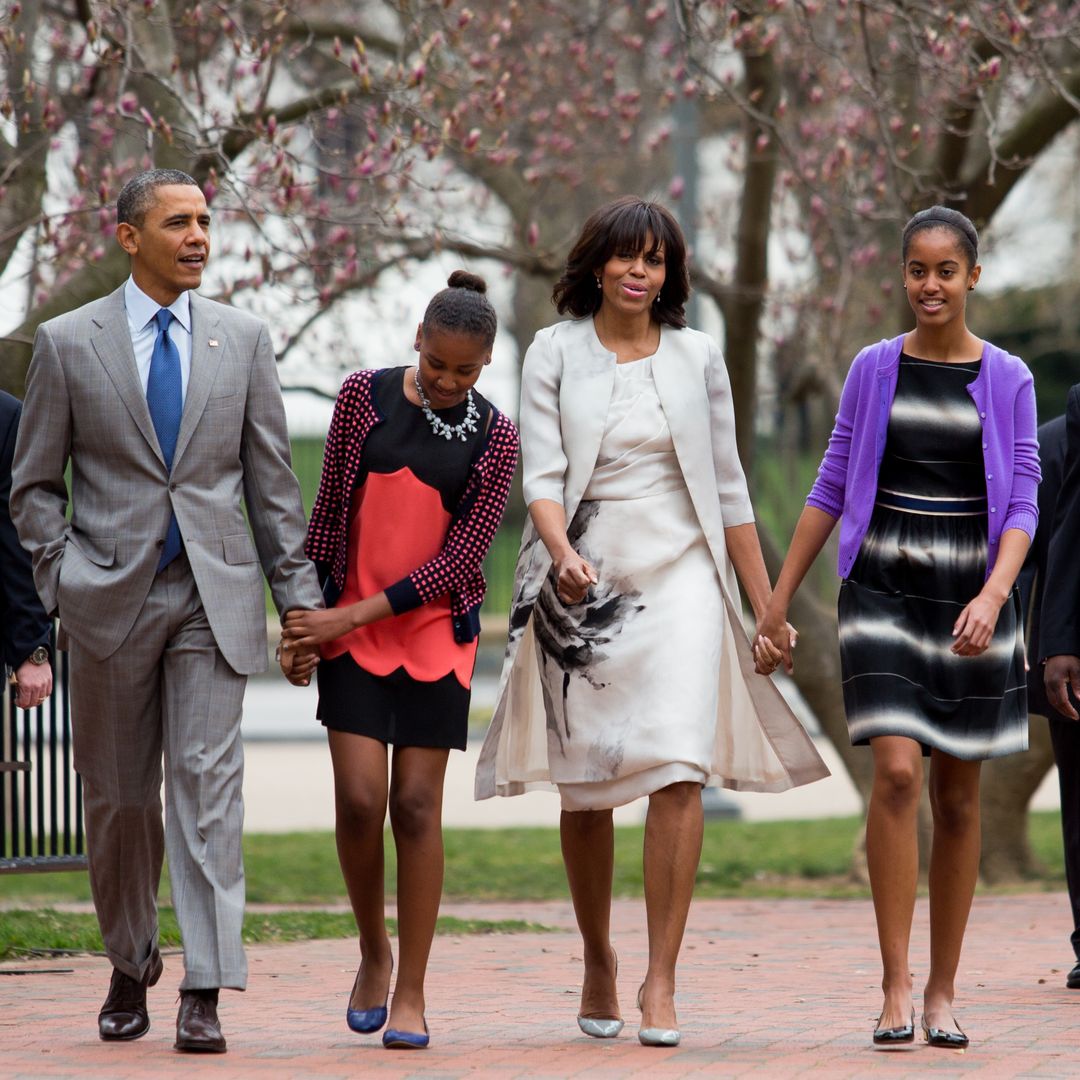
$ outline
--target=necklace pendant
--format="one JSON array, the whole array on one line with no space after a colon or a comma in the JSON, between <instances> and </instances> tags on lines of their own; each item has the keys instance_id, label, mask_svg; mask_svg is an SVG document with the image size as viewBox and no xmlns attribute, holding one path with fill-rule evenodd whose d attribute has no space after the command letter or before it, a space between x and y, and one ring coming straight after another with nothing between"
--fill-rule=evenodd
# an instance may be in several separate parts
<instances>
[{"instance_id":1,"label":"necklace pendant","mask_svg":"<svg viewBox=\"0 0 1080 1080\"><path fill-rule=\"evenodd\" d=\"M477 429L476 422L480 415L479 410L474 401L471 387L466 394L467 407L466 415L460 423L452 426L437 416L431 408L431 404L424 390L419 374L419 367L414 368L414 383L424 415L431 427L434 435L450 441L455 435L462 441L468 441L466 432L475 433Z\"/></svg>"}]
</instances>

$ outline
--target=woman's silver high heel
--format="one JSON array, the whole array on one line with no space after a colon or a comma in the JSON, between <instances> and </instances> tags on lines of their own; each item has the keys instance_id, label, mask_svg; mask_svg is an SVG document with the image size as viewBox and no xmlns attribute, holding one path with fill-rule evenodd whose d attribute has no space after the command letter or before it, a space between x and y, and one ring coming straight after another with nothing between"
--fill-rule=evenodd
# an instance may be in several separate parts
<instances>
[{"instance_id":1,"label":"woman's silver high heel","mask_svg":"<svg viewBox=\"0 0 1080 1080\"><path fill-rule=\"evenodd\" d=\"M639 1042L645 1046L668 1047L678 1046L682 1036L678 1029L670 1029L651 1027L640 1027L638 1033ZM643 983L637 994L637 1007L642 1010L642 996L644 985Z\"/></svg>"},{"instance_id":2,"label":"woman's silver high heel","mask_svg":"<svg viewBox=\"0 0 1080 1080\"><path fill-rule=\"evenodd\" d=\"M578 1014L577 1019L579 1029L585 1034L594 1038L613 1038L619 1035L624 1026L624 1021L620 1018L584 1016ZM618 970L618 959L614 949L612 949L612 955L614 960L616 977Z\"/></svg>"}]
</instances>

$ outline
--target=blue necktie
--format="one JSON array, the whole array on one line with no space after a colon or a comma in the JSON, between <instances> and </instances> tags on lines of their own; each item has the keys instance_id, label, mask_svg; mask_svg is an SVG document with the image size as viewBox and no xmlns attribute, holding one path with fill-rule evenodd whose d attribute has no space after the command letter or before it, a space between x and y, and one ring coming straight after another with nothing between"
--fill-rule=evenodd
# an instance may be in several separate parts
<instances>
[{"instance_id":1,"label":"blue necktie","mask_svg":"<svg viewBox=\"0 0 1080 1080\"><path fill-rule=\"evenodd\" d=\"M174 316L170 310L162 307L155 316L159 331L152 350L147 389L147 404L167 468L171 471L182 415L182 384L179 352L168 331ZM176 516L172 513L158 566L159 572L179 555L182 545Z\"/></svg>"}]
</instances>

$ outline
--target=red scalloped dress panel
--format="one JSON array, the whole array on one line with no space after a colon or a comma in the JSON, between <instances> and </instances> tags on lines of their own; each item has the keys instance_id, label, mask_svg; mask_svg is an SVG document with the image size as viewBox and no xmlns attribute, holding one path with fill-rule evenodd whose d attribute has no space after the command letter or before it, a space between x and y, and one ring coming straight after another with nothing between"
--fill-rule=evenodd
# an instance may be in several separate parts
<instances>
[{"instance_id":1,"label":"red scalloped dress panel","mask_svg":"<svg viewBox=\"0 0 1080 1080\"><path fill-rule=\"evenodd\" d=\"M343 606L381 592L439 554L444 545L451 520L436 489L419 480L407 466L390 474L370 473L364 483L354 490L350 507L346 585L335 606ZM320 647L323 658L332 659L348 651L359 666L374 675L385 676L402 666L416 681L433 682L453 672L461 685L469 689L478 642L457 643L453 636L449 593L416 608L365 626Z\"/></svg>"}]
</instances>

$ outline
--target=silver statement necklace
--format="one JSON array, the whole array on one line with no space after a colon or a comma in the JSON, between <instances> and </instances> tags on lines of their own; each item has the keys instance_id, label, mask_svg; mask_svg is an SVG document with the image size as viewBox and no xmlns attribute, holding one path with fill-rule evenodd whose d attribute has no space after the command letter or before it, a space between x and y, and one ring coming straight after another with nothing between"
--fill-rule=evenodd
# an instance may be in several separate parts
<instances>
[{"instance_id":1,"label":"silver statement necklace","mask_svg":"<svg viewBox=\"0 0 1080 1080\"><path fill-rule=\"evenodd\" d=\"M435 436L450 440L455 436L462 441L467 441L467 433L475 433L480 413L473 399L472 388L468 390L466 395L467 409L464 419L456 425L451 426L435 414L421 383L418 365L414 370L414 381L423 412L430 425Z\"/></svg>"}]
</instances>

